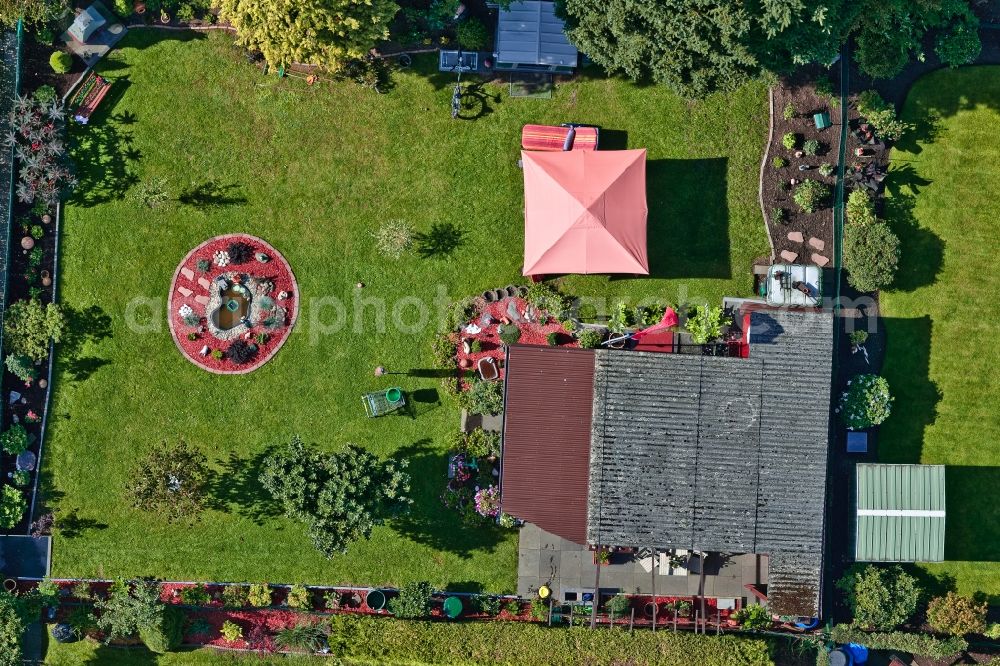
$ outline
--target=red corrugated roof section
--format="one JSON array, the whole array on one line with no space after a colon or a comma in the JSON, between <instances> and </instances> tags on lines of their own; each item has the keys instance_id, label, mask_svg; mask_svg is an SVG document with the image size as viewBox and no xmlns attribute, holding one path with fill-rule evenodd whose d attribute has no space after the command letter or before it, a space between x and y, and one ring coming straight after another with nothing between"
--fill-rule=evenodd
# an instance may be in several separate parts
<instances>
[{"instance_id":1,"label":"red corrugated roof section","mask_svg":"<svg viewBox=\"0 0 1000 666\"><path fill-rule=\"evenodd\" d=\"M590 350L515 345L509 348L506 369L506 394L502 467L502 507L505 512L536 525L547 531L579 544L585 544L588 498L594 367L594 353Z\"/></svg>"}]
</instances>

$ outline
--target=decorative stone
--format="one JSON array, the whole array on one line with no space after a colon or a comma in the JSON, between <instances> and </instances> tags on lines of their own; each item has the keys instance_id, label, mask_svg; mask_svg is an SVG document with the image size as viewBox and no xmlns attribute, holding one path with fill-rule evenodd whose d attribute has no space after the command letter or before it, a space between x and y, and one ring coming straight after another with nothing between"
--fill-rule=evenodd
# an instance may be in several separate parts
<instances>
[{"instance_id":1,"label":"decorative stone","mask_svg":"<svg viewBox=\"0 0 1000 666\"><path fill-rule=\"evenodd\" d=\"M178 293L179 293L185 298L189 297L193 294L192 290L182 286L177 288Z\"/></svg>"},{"instance_id":2,"label":"decorative stone","mask_svg":"<svg viewBox=\"0 0 1000 666\"><path fill-rule=\"evenodd\" d=\"M825 248L825 242L818 238L814 237L810 237L808 242L811 247L822 252Z\"/></svg>"},{"instance_id":3,"label":"decorative stone","mask_svg":"<svg viewBox=\"0 0 1000 666\"><path fill-rule=\"evenodd\" d=\"M189 305L185 304L179 308L178 313L181 317L185 317L189 315L193 314L193 309Z\"/></svg>"},{"instance_id":4,"label":"decorative stone","mask_svg":"<svg viewBox=\"0 0 1000 666\"><path fill-rule=\"evenodd\" d=\"M189 280L194 280L194 273L191 269L185 268L180 269L180 274Z\"/></svg>"},{"instance_id":5,"label":"decorative stone","mask_svg":"<svg viewBox=\"0 0 1000 666\"><path fill-rule=\"evenodd\" d=\"M280 301L288 299L290 295L288 291L282 291L278 293L277 299Z\"/></svg>"},{"instance_id":6,"label":"decorative stone","mask_svg":"<svg viewBox=\"0 0 1000 666\"><path fill-rule=\"evenodd\" d=\"M780 254L782 259L789 263L794 263L798 257L797 253L787 250L783 250Z\"/></svg>"},{"instance_id":7,"label":"decorative stone","mask_svg":"<svg viewBox=\"0 0 1000 666\"><path fill-rule=\"evenodd\" d=\"M34 239L30 236L24 236L21 240L21 247L26 250L30 250L34 247L35 243Z\"/></svg>"},{"instance_id":8,"label":"decorative stone","mask_svg":"<svg viewBox=\"0 0 1000 666\"><path fill-rule=\"evenodd\" d=\"M40 272L41 280L41 284L45 287L49 287L52 283L52 278L47 270L43 270Z\"/></svg>"},{"instance_id":9,"label":"decorative stone","mask_svg":"<svg viewBox=\"0 0 1000 666\"><path fill-rule=\"evenodd\" d=\"M43 389L47 388L48 384L47 380L43 378L38 381L38 384L39 388Z\"/></svg>"},{"instance_id":10,"label":"decorative stone","mask_svg":"<svg viewBox=\"0 0 1000 666\"><path fill-rule=\"evenodd\" d=\"M210 350L208 346L209 345L204 345L198 353L202 356L207 356Z\"/></svg>"},{"instance_id":11,"label":"decorative stone","mask_svg":"<svg viewBox=\"0 0 1000 666\"><path fill-rule=\"evenodd\" d=\"M257 252L255 255L256 260L260 263L268 263L270 260L270 256L263 252Z\"/></svg>"},{"instance_id":12,"label":"decorative stone","mask_svg":"<svg viewBox=\"0 0 1000 666\"><path fill-rule=\"evenodd\" d=\"M361 289L363 289L365 286L366 285L362 282L358 282L356 285L356 288Z\"/></svg>"},{"instance_id":13,"label":"decorative stone","mask_svg":"<svg viewBox=\"0 0 1000 666\"><path fill-rule=\"evenodd\" d=\"M16 391L11 391L9 398L9 404L13 405L21 398L21 394Z\"/></svg>"},{"instance_id":14,"label":"decorative stone","mask_svg":"<svg viewBox=\"0 0 1000 666\"><path fill-rule=\"evenodd\" d=\"M41 220L43 224L50 224L52 220L52 216L46 213L47 214L42 215Z\"/></svg>"},{"instance_id":15,"label":"decorative stone","mask_svg":"<svg viewBox=\"0 0 1000 666\"><path fill-rule=\"evenodd\" d=\"M787 239L792 242L799 243L803 242L803 234L800 232L789 232L787 235Z\"/></svg>"},{"instance_id":16,"label":"decorative stone","mask_svg":"<svg viewBox=\"0 0 1000 666\"><path fill-rule=\"evenodd\" d=\"M207 290L210 289L211 284L207 279L203 277L199 277L198 280L198 284L203 288Z\"/></svg>"},{"instance_id":17,"label":"decorative stone","mask_svg":"<svg viewBox=\"0 0 1000 666\"><path fill-rule=\"evenodd\" d=\"M811 258L812 262L821 267L826 266L830 261L827 257L820 255L816 253L812 253Z\"/></svg>"},{"instance_id":18,"label":"decorative stone","mask_svg":"<svg viewBox=\"0 0 1000 666\"><path fill-rule=\"evenodd\" d=\"M460 360L459 365L464 369L470 367L470 360L466 358L464 358Z\"/></svg>"}]
</instances>

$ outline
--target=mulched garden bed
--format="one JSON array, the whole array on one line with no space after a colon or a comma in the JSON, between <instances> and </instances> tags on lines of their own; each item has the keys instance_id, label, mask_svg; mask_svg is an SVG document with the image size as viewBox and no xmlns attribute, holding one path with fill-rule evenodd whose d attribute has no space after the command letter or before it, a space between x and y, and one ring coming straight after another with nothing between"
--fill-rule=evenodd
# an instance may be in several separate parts
<instances>
[{"instance_id":1,"label":"mulched garden bed","mask_svg":"<svg viewBox=\"0 0 1000 666\"><path fill-rule=\"evenodd\" d=\"M813 121L813 114L827 111L835 123L839 111L831 105L827 98L817 95L812 81L822 72L811 68L791 78L784 79L774 89L774 132L764 170L762 193L767 219L767 229L774 245L775 261L786 261L780 257L783 251L795 253L797 258L791 263L806 264L824 262L811 259L814 253L829 260L828 266L833 264L833 191L836 181L836 173L826 176L821 175L817 169L824 163L837 167L839 144L839 127L836 123L824 130L817 130ZM830 195L823 206L812 213L805 213L793 200L795 189L792 179L799 182L807 178L821 182L829 187ZM813 139L819 141L820 149L815 156L804 155L796 157L796 150L786 149L781 142L786 133L796 133L800 152L804 142ZM775 169L773 163L774 157L781 157L788 161L788 166ZM784 110L789 103L795 110L795 116L788 120L784 119ZM775 209L785 210L785 221L775 222ZM803 241L790 240L787 235L795 232L802 234ZM809 245L810 238L816 238L823 249ZM805 172L799 169L803 164L809 168Z\"/></svg>"},{"instance_id":2,"label":"mulched garden bed","mask_svg":"<svg viewBox=\"0 0 1000 666\"><path fill-rule=\"evenodd\" d=\"M212 238L191 251L178 266L172 279L168 308L168 321L173 339L183 355L198 366L217 374L243 374L256 369L272 358L288 337L297 319L299 295L296 281L290 267L280 253L262 239L246 234L231 234ZM250 309L247 315L250 326L239 325L240 336L228 339L221 338L210 323L215 307L214 291L220 290L215 280L221 276L232 282L238 282L254 292L249 299L253 309L268 300L272 307L263 307L258 311ZM233 243L245 243L252 249L249 259L238 264L231 262L220 265L218 253L227 253ZM256 354L249 362L240 363L231 358L230 349L238 339L257 347ZM186 313L199 319L195 326L185 321ZM256 257L262 253L268 258L263 263ZM223 297L219 310L223 308L227 299ZM261 282L268 282L270 287L262 286Z\"/></svg>"}]
</instances>

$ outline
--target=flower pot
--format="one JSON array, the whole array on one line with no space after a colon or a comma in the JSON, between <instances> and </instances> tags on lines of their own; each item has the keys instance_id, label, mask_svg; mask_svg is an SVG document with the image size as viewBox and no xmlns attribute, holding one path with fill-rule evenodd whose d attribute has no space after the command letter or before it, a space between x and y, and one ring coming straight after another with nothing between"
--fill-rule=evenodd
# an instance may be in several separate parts
<instances>
[{"instance_id":1,"label":"flower pot","mask_svg":"<svg viewBox=\"0 0 1000 666\"><path fill-rule=\"evenodd\" d=\"M160 22L163 24L169 24L170 22L171 18L168 13L163 12L160 16Z\"/></svg>"},{"instance_id":2,"label":"flower pot","mask_svg":"<svg viewBox=\"0 0 1000 666\"><path fill-rule=\"evenodd\" d=\"M146 6L145 2L139 0L133 3L134 12L140 15L144 14L146 10Z\"/></svg>"},{"instance_id":3,"label":"flower pot","mask_svg":"<svg viewBox=\"0 0 1000 666\"><path fill-rule=\"evenodd\" d=\"M44 287L48 287L52 285L52 280L50 274L47 270L43 270L40 272L41 278L41 282Z\"/></svg>"},{"instance_id":4,"label":"flower pot","mask_svg":"<svg viewBox=\"0 0 1000 666\"><path fill-rule=\"evenodd\" d=\"M52 216L47 213L43 215L42 214L41 220L43 224L50 224L52 220Z\"/></svg>"},{"instance_id":5,"label":"flower pot","mask_svg":"<svg viewBox=\"0 0 1000 666\"><path fill-rule=\"evenodd\" d=\"M644 613L647 617L652 618L654 617L654 613L656 613L656 604L653 602L647 602L644 607Z\"/></svg>"},{"instance_id":6,"label":"flower pot","mask_svg":"<svg viewBox=\"0 0 1000 666\"><path fill-rule=\"evenodd\" d=\"M39 381L38 379L38 384L39 388L44 389L46 388L48 384L46 379L40 379Z\"/></svg>"},{"instance_id":7,"label":"flower pot","mask_svg":"<svg viewBox=\"0 0 1000 666\"><path fill-rule=\"evenodd\" d=\"M34 247L35 243L34 239L30 236L24 236L21 240L21 247L25 250L30 250Z\"/></svg>"},{"instance_id":8,"label":"flower pot","mask_svg":"<svg viewBox=\"0 0 1000 666\"><path fill-rule=\"evenodd\" d=\"M9 578L5 579L3 584L5 591L11 594L15 593L17 589L17 581L13 579Z\"/></svg>"},{"instance_id":9,"label":"flower pot","mask_svg":"<svg viewBox=\"0 0 1000 666\"><path fill-rule=\"evenodd\" d=\"M366 595L365 604L370 610L379 611L384 610L386 603L386 595L380 590L372 590Z\"/></svg>"}]
</instances>

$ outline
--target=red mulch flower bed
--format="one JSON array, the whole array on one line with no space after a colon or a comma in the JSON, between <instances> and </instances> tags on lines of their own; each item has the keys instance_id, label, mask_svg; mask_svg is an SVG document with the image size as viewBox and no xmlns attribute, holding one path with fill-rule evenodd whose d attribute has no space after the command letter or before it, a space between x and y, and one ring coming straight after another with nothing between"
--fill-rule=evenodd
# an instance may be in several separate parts
<instances>
[{"instance_id":1,"label":"red mulch flower bed","mask_svg":"<svg viewBox=\"0 0 1000 666\"><path fill-rule=\"evenodd\" d=\"M493 303L484 303L470 322L463 325L458 337L457 359L461 370L475 370L480 359L488 357L496 358L501 380L505 376L502 367L504 356L503 344L498 333L500 324L509 319L508 312L509 303L513 302L522 318L528 303L521 297L509 297ZM518 322L521 334L518 344L548 346L547 335L554 332L558 334L558 347L579 347L578 341L561 324L544 313L540 313L536 322ZM479 333L475 334L464 333L466 326L471 322L481 327L481 319L486 312L494 320ZM480 341L481 352L466 353L461 340Z\"/></svg>"},{"instance_id":2,"label":"red mulch flower bed","mask_svg":"<svg viewBox=\"0 0 1000 666\"><path fill-rule=\"evenodd\" d=\"M172 280L168 308L168 320L172 336L178 348L187 359L204 369L217 374L243 374L256 369L268 361L277 352L288 337L297 317L299 296L296 281L288 263L271 245L259 238L245 234L231 234L213 238L191 251L179 265ZM213 335L206 324L210 315L204 302L198 302L199 298L207 298L216 286L212 283L217 276L228 273L239 273L253 279L269 279L275 287L268 295L277 305L287 311L283 327L267 329L258 321L252 322L249 341L258 346L257 354L249 363L237 364L225 354L235 340L222 340ZM218 266L212 258L217 251L224 251L233 242L242 242L252 246L254 255L261 251L271 259L265 264L252 257L244 263ZM179 311L186 304L201 321L198 327L187 325ZM208 272L202 273L198 270L199 260L209 261ZM256 343L255 336L264 332L269 338L262 344ZM219 349L224 355L222 359L213 358L210 353ZM280 301L277 295L286 291L289 297ZM207 281L211 285L207 289L199 280ZM178 289L190 290L192 294L188 295ZM194 340L188 339L191 333L197 334ZM209 353L200 353L207 345Z\"/></svg>"}]
</instances>

